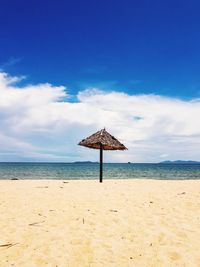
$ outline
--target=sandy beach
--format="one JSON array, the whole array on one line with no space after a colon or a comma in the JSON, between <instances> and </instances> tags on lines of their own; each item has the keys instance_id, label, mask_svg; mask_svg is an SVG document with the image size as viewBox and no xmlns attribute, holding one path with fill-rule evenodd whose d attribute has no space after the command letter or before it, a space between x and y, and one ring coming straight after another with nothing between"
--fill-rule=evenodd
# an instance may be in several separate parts
<instances>
[{"instance_id":1,"label":"sandy beach","mask_svg":"<svg viewBox=\"0 0 200 267\"><path fill-rule=\"evenodd\" d=\"M0 267L16 266L21 267L43 266L58 267L86 267L110 266L117 267L140 266L146 267L171 266L200 266L200 184L198 180L184 181L129 180L105 180L102 185L97 181L46 181L1 180L0 185Z\"/></svg>"}]
</instances>

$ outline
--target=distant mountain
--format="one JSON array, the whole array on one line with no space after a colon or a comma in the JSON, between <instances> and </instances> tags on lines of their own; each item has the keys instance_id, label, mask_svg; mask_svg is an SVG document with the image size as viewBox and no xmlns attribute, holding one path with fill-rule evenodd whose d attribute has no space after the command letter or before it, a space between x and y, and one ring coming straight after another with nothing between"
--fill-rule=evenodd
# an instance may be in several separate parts
<instances>
[{"instance_id":1,"label":"distant mountain","mask_svg":"<svg viewBox=\"0 0 200 267\"><path fill-rule=\"evenodd\" d=\"M188 161L181 160L171 161L168 160L160 162L160 164L200 164L200 162L188 160Z\"/></svg>"}]
</instances>

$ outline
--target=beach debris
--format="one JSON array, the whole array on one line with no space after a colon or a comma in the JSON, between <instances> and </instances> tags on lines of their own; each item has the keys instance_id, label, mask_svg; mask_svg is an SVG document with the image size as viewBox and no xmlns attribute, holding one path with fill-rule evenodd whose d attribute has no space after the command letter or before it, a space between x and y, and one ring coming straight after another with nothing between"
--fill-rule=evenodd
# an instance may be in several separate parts
<instances>
[{"instance_id":1,"label":"beach debris","mask_svg":"<svg viewBox=\"0 0 200 267\"><path fill-rule=\"evenodd\" d=\"M6 243L8 244L4 244L0 245L0 247L3 247L8 249L9 248L18 244L20 243Z\"/></svg>"},{"instance_id":2,"label":"beach debris","mask_svg":"<svg viewBox=\"0 0 200 267\"><path fill-rule=\"evenodd\" d=\"M153 204L153 201L148 202L152 204Z\"/></svg>"},{"instance_id":3,"label":"beach debris","mask_svg":"<svg viewBox=\"0 0 200 267\"><path fill-rule=\"evenodd\" d=\"M59 188L64 188L62 187L61 187Z\"/></svg>"},{"instance_id":4,"label":"beach debris","mask_svg":"<svg viewBox=\"0 0 200 267\"><path fill-rule=\"evenodd\" d=\"M116 210L111 210L113 209L109 210L111 212L119 212Z\"/></svg>"},{"instance_id":5,"label":"beach debris","mask_svg":"<svg viewBox=\"0 0 200 267\"><path fill-rule=\"evenodd\" d=\"M133 259L133 257L130 257L130 259Z\"/></svg>"},{"instance_id":6,"label":"beach debris","mask_svg":"<svg viewBox=\"0 0 200 267\"><path fill-rule=\"evenodd\" d=\"M4 244L0 245L0 247L6 247L12 245L12 243L7 243L9 244Z\"/></svg>"},{"instance_id":7,"label":"beach debris","mask_svg":"<svg viewBox=\"0 0 200 267\"><path fill-rule=\"evenodd\" d=\"M64 183L68 183L70 182L64 181L62 182Z\"/></svg>"},{"instance_id":8,"label":"beach debris","mask_svg":"<svg viewBox=\"0 0 200 267\"><path fill-rule=\"evenodd\" d=\"M84 217L82 221L83 221L83 225L85 222Z\"/></svg>"},{"instance_id":9,"label":"beach debris","mask_svg":"<svg viewBox=\"0 0 200 267\"><path fill-rule=\"evenodd\" d=\"M28 225L31 226L40 226L37 224L43 223L46 221L42 221L40 222L35 222Z\"/></svg>"},{"instance_id":10,"label":"beach debris","mask_svg":"<svg viewBox=\"0 0 200 267\"><path fill-rule=\"evenodd\" d=\"M178 195L182 195L187 193L185 192L181 192L183 193L178 193Z\"/></svg>"},{"instance_id":11,"label":"beach debris","mask_svg":"<svg viewBox=\"0 0 200 267\"><path fill-rule=\"evenodd\" d=\"M56 210L50 209L49 211L51 212Z\"/></svg>"},{"instance_id":12,"label":"beach debris","mask_svg":"<svg viewBox=\"0 0 200 267\"><path fill-rule=\"evenodd\" d=\"M17 178L12 178L9 180L20 180Z\"/></svg>"},{"instance_id":13,"label":"beach debris","mask_svg":"<svg viewBox=\"0 0 200 267\"><path fill-rule=\"evenodd\" d=\"M48 188L48 186L37 186L39 187L35 187L38 188Z\"/></svg>"}]
</instances>

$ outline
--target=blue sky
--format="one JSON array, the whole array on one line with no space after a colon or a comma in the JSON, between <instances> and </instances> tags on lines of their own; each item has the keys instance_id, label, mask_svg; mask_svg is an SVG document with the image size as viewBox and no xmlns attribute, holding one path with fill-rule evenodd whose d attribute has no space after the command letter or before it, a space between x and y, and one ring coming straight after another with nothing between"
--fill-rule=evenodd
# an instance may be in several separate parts
<instances>
[{"instance_id":1,"label":"blue sky","mask_svg":"<svg viewBox=\"0 0 200 267\"><path fill-rule=\"evenodd\" d=\"M200 48L200 1L120 1L114 0L88 1L49 1L2 0L0 8L0 161L63 161L98 160L98 152L77 146L77 143L83 138L104 127L114 135L130 149L125 152L105 153L105 160L111 162L154 162L181 159L199 160L200 156Z\"/></svg>"},{"instance_id":2,"label":"blue sky","mask_svg":"<svg viewBox=\"0 0 200 267\"><path fill-rule=\"evenodd\" d=\"M27 75L26 82L34 83L49 82L56 85L64 84L73 95L85 87L97 87L103 89L112 89L133 94L137 93L154 93L182 98L200 97L200 77L199 73L200 65L200 33L199 29L200 21L199 11L200 7L199 1L143 1L116 1L111 0L91 1L60 1L45 1L5 0L1 2L0 17L0 67L12 75Z\"/></svg>"}]
</instances>

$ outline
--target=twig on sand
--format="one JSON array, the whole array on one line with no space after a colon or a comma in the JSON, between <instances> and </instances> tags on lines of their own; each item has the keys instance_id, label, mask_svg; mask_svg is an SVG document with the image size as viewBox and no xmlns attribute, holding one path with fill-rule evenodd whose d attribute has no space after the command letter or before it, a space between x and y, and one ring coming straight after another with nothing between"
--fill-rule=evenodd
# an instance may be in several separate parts
<instances>
[{"instance_id":1,"label":"twig on sand","mask_svg":"<svg viewBox=\"0 0 200 267\"><path fill-rule=\"evenodd\" d=\"M187 193L185 192L181 192L183 193L179 193L176 195L182 195Z\"/></svg>"},{"instance_id":2,"label":"twig on sand","mask_svg":"<svg viewBox=\"0 0 200 267\"><path fill-rule=\"evenodd\" d=\"M38 186L35 188L48 188L48 186Z\"/></svg>"},{"instance_id":3,"label":"twig on sand","mask_svg":"<svg viewBox=\"0 0 200 267\"><path fill-rule=\"evenodd\" d=\"M116 210L111 210L113 209L109 210L111 212L119 212Z\"/></svg>"},{"instance_id":4,"label":"twig on sand","mask_svg":"<svg viewBox=\"0 0 200 267\"><path fill-rule=\"evenodd\" d=\"M46 221L42 221L40 222L35 222L28 225L31 226L40 226L37 224L43 223Z\"/></svg>"},{"instance_id":5,"label":"twig on sand","mask_svg":"<svg viewBox=\"0 0 200 267\"><path fill-rule=\"evenodd\" d=\"M85 222L84 217L82 221L83 221L83 225Z\"/></svg>"},{"instance_id":6,"label":"twig on sand","mask_svg":"<svg viewBox=\"0 0 200 267\"><path fill-rule=\"evenodd\" d=\"M13 243L15 244L11 243L7 243L7 244L0 245L0 247L4 247L8 249L9 248L18 244L20 243Z\"/></svg>"}]
</instances>

